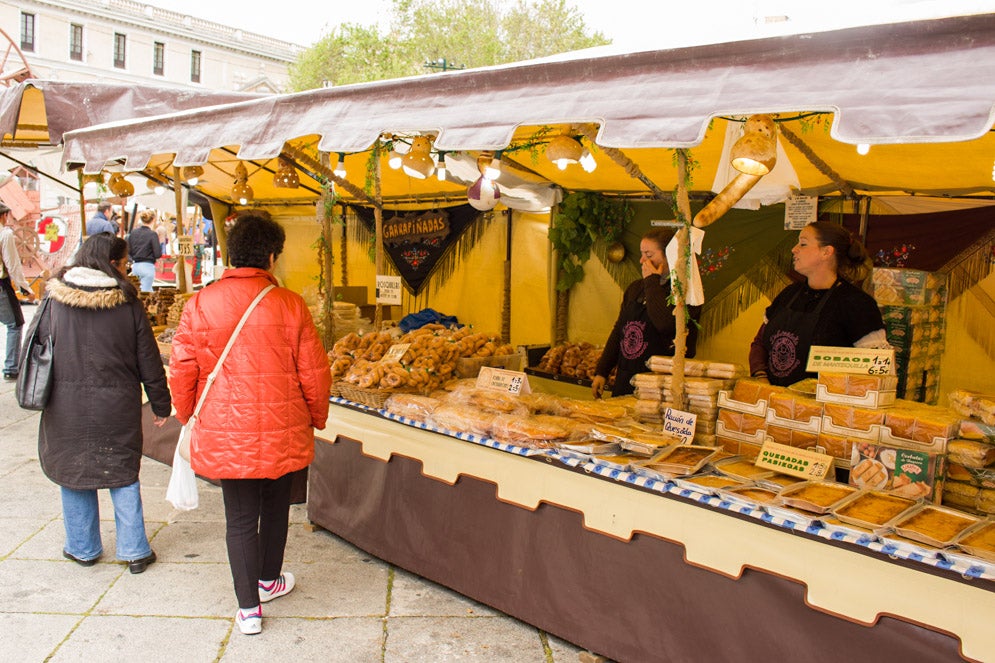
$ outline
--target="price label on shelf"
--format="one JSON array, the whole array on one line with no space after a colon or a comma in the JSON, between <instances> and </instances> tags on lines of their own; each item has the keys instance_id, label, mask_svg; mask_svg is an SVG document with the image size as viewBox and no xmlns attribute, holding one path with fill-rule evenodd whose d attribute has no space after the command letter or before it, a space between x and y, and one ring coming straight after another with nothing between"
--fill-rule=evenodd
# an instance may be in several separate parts
<instances>
[{"instance_id":1,"label":"price label on shelf","mask_svg":"<svg viewBox=\"0 0 995 663\"><path fill-rule=\"evenodd\" d=\"M755 466L810 480L823 480L834 466L834 457L806 449L802 449L776 443L768 438L761 448Z\"/></svg>"},{"instance_id":2,"label":"price label on shelf","mask_svg":"<svg viewBox=\"0 0 995 663\"><path fill-rule=\"evenodd\" d=\"M409 348L411 343L392 344L379 362L384 363L394 361L400 361Z\"/></svg>"},{"instance_id":3,"label":"price label on shelf","mask_svg":"<svg viewBox=\"0 0 995 663\"><path fill-rule=\"evenodd\" d=\"M527 375L523 372L513 371L485 366L480 369L476 384L478 388L504 392L516 395L531 393Z\"/></svg>"},{"instance_id":4,"label":"price label on shelf","mask_svg":"<svg viewBox=\"0 0 995 663\"><path fill-rule=\"evenodd\" d=\"M880 349L845 347L819 346L811 346L807 367L808 372L827 371L871 375L895 375L895 349Z\"/></svg>"}]
</instances>

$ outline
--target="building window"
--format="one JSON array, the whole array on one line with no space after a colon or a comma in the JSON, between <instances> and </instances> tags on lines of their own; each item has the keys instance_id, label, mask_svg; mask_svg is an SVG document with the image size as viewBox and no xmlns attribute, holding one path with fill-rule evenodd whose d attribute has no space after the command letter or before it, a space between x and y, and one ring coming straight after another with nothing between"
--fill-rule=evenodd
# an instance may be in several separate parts
<instances>
[{"instance_id":1,"label":"building window","mask_svg":"<svg viewBox=\"0 0 995 663\"><path fill-rule=\"evenodd\" d=\"M81 61L83 60L83 26L78 24L71 24L70 29L70 57L72 60Z\"/></svg>"},{"instance_id":2,"label":"building window","mask_svg":"<svg viewBox=\"0 0 995 663\"><path fill-rule=\"evenodd\" d=\"M126 37L124 34L116 33L114 35L114 67L121 68L125 68L126 64Z\"/></svg>"},{"instance_id":3,"label":"building window","mask_svg":"<svg viewBox=\"0 0 995 663\"><path fill-rule=\"evenodd\" d=\"M197 83L201 81L201 51L192 50L191 53L191 81Z\"/></svg>"},{"instance_id":4,"label":"building window","mask_svg":"<svg viewBox=\"0 0 995 663\"><path fill-rule=\"evenodd\" d=\"M21 27L20 48L25 51L35 51L35 15L21 12Z\"/></svg>"},{"instance_id":5,"label":"building window","mask_svg":"<svg viewBox=\"0 0 995 663\"><path fill-rule=\"evenodd\" d=\"M154 42L154 59L153 70L155 75L164 75L164 70L165 47L164 43L158 42Z\"/></svg>"}]
</instances>

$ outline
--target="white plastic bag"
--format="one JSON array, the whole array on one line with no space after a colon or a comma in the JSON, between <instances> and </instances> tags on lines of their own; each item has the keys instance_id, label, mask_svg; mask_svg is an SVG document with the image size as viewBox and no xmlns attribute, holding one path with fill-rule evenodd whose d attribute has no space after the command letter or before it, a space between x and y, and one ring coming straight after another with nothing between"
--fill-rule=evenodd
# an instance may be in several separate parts
<instances>
[{"instance_id":1,"label":"white plastic bag","mask_svg":"<svg viewBox=\"0 0 995 663\"><path fill-rule=\"evenodd\" d=\"M199 501L196 477L189 461L183 458L180 452L180 444L178 443L175 450L171 474L165 498L178 510L192 510L198 507ZM180 434L181 441L186 431L188 426L184 426Z\"/></svg>"}]
</instances>

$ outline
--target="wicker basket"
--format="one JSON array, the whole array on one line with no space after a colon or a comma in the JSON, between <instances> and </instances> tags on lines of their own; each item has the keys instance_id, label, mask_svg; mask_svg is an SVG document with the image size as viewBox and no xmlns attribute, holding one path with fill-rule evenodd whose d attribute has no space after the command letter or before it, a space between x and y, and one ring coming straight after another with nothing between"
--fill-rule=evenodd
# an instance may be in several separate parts
<instances>
[{"instance_id":1,"label":"wicker basket","mask_svg":"<svg viewBox=\"0 0 995 663\"><path fill-rule=\"evenodd\" d=\"M515 371L521 371L525 357L517 353L513 354L483 357L458 358L456 364L456 375L460 378L472 378L477 377L482 367L486 366Z\"/></svg>"},{"instance_id":2,"label":"wicker basket","mask_svg":"<svg viewBox=\"0 0 995 663\"><path fill-rule=\"evenodd\" d=\"M362 388L347 382L342 381L335 384L339 389L341 397L376 409L382 409L387 398L396 393L415 393L411 390L402 389L394 390L389 390Z\"/></svg>"}]
</instances>

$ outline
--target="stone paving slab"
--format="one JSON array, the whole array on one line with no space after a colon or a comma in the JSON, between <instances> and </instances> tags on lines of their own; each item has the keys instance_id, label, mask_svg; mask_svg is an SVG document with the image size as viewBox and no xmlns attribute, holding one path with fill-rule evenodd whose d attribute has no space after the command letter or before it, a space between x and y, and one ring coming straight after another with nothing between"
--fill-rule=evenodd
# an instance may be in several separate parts
<instances>
[{"instance_id":1,"label":"stone paving slab","mask_svg":"<svg viewBox=\"0 0 995 663\"><path fill-rule=\"evenodd\" d=\"M11 517L13 518L0 518L0 558L10 555L14 550L29 544L33 538L46 528L51 521L39 519ZM58 525L61 529L61 519ZM61 555L61 549L57 552Z\"/></svg>"},{"instance_id":2,"label":"stone paving slab","mask_svg":"<svg viewBox=\"0 0 995 663\"><path fill-rule=\"evenodd\" d=\"M228 563L173 563L163 560L151 565L143 574L133 575L125 571L117 582L110 588L93 609L94 614L179 616L192 617L231 617L236 607Z\"/></svg>"},{"instance_id":3,"label":"stone paving slab","mask_svg":"<svg viewBox=\"0 0 995 663\"><path fill-rule=\"evenodd\" d=\"M138 660L153 658L156 663L185 663L215 660L223 648L233 626L233 619L191 619L136 616L89 616L82 621L50 659L52 663L67 663L85 661L99 661L103 663L133 663Z\"/></svg>"},{"instance_id":4,"label":"stone paving slab","mask_svg":"<svg viewBox=\"0 0 995 663\"><path fill-rule=\"evenodd\" d=\"M5 661L42 662L73 630L82 619L81 615L70 615L27 613L0 613L0 647Z\"/></svg>"},{"instance_id":5,"label":"stone paving slab","mask_svg":"<svg viewBox=\"0 0 995 663\"><path fill-rule=\"evenodd\" d=\"M76 613L81 614L91 609L123 573L127 573L125 566L111 563L99 563L86 569L68 560L54 561L7 559L0 563L0 612Z\"/></svg>"},{"instance_id":6,"label":"stone paving slab","mask_svg":"<svg viewBox=\"0 0 995 663\"><path fill-rule=\"evenodd\" d=\"M377 663L381 661L384 635L382 618L376 617L349 617L319 620L315 619L272 618L264 607L263 633L251 636L244 636L235 629L220 660L223 663L265 663L288 660L288 653L292 652L292 661L321 661L325 663Z\"/></svg>"},{"instance_id":7,"label":"stone paving slab","mask_svg":"<svg viewBox=\"0 0 995 663\"><path fill-rule=\"evenodd\" d=\"M450 661L492 663L543 663L547 660L538 630L520 622L496 617L463 618L447 617L390 617L387 624L387 638L384 663L433 663L437 661Z\"/></svg>"},{"instance_id":8,"label":"stone paving slab","mask_svg":"<svg viewBox=\"0 0 995 663\"><path fill-rule=\"evenodd\" d=\"M392 586L390 612L391 616L412 616L465 617L498 616L502 613L459 594L449 589L431 582L401 569L396 569L394 575Z\"/></svg>"}]
</instances>

